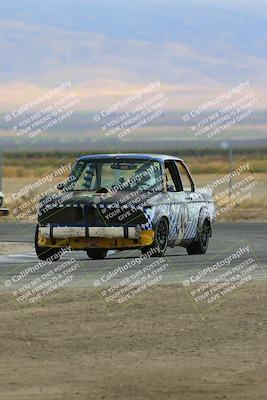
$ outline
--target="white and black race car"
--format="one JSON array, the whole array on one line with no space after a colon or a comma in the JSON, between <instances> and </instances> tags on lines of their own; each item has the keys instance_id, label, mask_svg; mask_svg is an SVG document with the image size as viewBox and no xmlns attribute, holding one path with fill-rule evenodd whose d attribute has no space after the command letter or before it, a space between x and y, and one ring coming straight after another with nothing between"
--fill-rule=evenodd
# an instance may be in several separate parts
<instances>
[{"instance_id":1,"label":"white and black race car","mask_svg":"<svg viewBox=\"0 0 267 400\"><path fill-rule=\"evenodd\" d=\"M164 254L168 246L173 247L177 245L186 247L188 254L204 254L207 250L215 217L215 208L211 191L207 189L197 189L190 173L183 160L168 155L136 154L101 154L81 157L76 161L68 180L57 186L63 192L51 194L41 199L38 214L38 224L36 229L35 242L36 252L39 258L43 260L52 257L56 257L64 247L86 251L89 257L93 259L103 259L109 250L139 249L144 253L152 250L153 255L160 255Z\"/></svg>"}]
</instances>

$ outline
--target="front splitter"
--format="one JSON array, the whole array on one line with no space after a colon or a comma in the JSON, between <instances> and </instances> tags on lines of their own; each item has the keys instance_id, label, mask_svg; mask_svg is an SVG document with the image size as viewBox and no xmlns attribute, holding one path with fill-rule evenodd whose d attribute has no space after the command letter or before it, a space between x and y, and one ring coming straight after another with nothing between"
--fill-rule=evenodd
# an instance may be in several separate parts
<instances>
[{"instance_id":1,"label":"front splitter","mask_svg":"<svg viewBox=\"0 0 267 400\"><path fill-rule=\"evenodd\" d=\"M154 240L154 230L148 230L146 231L141 231L139 239L119 238L89 238L81 237L62 239L50 239L39 236L38 243L39 247L60 248L70 246L74 250L82 250L92 248L118 249L129 248L137 248L151 245Z\"/></svg>"}]
</instances>

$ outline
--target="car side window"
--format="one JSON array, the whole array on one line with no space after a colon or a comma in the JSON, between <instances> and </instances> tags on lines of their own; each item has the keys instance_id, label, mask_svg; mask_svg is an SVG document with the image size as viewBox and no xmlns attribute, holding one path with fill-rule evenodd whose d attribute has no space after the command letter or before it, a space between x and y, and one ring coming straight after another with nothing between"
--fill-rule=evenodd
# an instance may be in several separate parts
<instances>
[{"instance_id":1,"label":"car side window","mask_svg":"<svg viewBox=\"0 0 267 400\"><path fill-rule=\"evenodd\" d=\"M174 161L165 161L164 165L166 182L167 186L167 191L172 192L178 192L183 190L182 185L177 168L177 167Z\"/></svg>"},{"instance_id":2,"label":"car side window","mask_svg":"<svg viewBox=\"0 0 267 400\"><path fill-rule=\"evenodd\" d=\"M72 174L75 178L75 180L71 185L72 190L89 190L95 187L96 185L96 164L92 163L87 163L82 161L77 163L74 168Z\"/></svg>"},{"instance_id":3,"label":"car side window","mask_svg":"<svg viewBox=\"0 0 267 400\"><path fill-rule=\"evenodd\" d=\"M187 170L182 162L177 161L176 163L179 173L179 174L183 189L186 192L190 192L194 191L194 184Z\"/></svg>"}]
</instances>

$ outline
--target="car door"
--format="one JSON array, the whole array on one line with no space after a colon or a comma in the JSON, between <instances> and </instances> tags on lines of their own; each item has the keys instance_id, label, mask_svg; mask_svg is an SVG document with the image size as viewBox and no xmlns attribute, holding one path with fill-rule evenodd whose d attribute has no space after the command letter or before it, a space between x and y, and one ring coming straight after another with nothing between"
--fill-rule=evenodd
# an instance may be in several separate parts
<instances>
[{"instance_id":1,"label":"car door","mask_svg":"<svg viewBox=\"0 0 267 400\"><path fill-rule=\"evenodd\" d=\"M169 241L177 244L181 242L184 238L190 218L190 210L186 199L187 195L183 189L182 182L180 178L179 173L175 160L165 160L164 165L164 170L166 189L169 200L169 220L170 224L169 229Z\"/></svg>"},{"instance_id":2,"label":"car door","mask_svg":"<svg viewBox=\"0 0 267 400\"><path fill-rule=\"evenodd\" d=\"M195 185L192 177L187 167L181 160L177 160L176 164L185 197L185 203L187 207L189 215L189 219L187 225L184 236L184 239L191 239L196 237L198 225L198 221L201 207L203 206L203 200L200 194L195 191Z\"/></svg>"}]
</instances>

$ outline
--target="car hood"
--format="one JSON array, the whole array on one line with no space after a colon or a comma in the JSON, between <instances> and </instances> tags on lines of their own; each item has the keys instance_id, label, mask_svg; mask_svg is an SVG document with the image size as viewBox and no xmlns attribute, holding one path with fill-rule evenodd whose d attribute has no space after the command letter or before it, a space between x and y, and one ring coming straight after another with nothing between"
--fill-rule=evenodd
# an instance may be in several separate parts
<instances>
[{"instance_id":1,"label":"car hood","mask_svg":"<svg viewBox=\"0 0 267 400\"><path fill-rule=\"evenodd\" d=\"M128 205L130 207L150 206L155 204L159 204L159 197L163 193L143 192L132 192L102 193L90 192L79 191L75 192L54 193L44 197L40 201L40 207L44 207L46 205L57 207L58 206L82 206L80 205L89 206L96 206L94 207L103 206L103 207L107 206L116 208L124 205Z\"/></svg>"}]
</instances>

